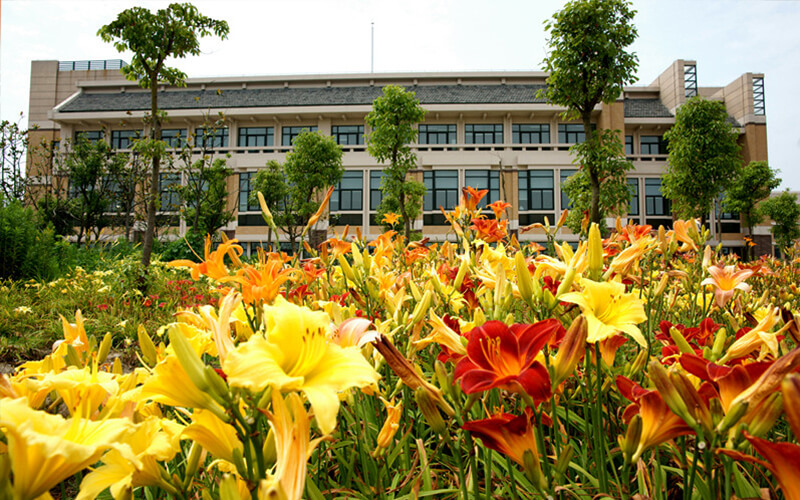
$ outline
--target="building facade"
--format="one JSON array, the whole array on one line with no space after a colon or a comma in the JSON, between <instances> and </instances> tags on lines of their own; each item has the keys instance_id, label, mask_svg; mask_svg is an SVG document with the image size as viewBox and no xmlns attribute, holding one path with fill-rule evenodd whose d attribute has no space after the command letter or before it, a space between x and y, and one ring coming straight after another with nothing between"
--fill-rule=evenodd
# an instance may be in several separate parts
<instances>
[{"instance_id":1,"label":"building facade","mask_svg":"<svg viewBox=\"0 0 800 500\"><path fill-rule=\"evenodd\" d=\"M229 207L235 210L236 219L224 229L252 251L267 238L259 208L248 202L251 178L269 160L283 161L292 147L292 139L304 129L316 130L334 137L344 150L343 161L346 171L330 203L330 225L357 227L371 240L383 231L374 214L381 198L380 185L383 167L366 152L365 137L370 131L363 120L386 84L400 85L413 90L427 112L414 148L419 164L413 176L427 185L423 214L414 225L434 241L454 237L441 212L454 208L465 185L489 190L485 203L501 199L511 203L509 229L514 230L548 218L551 222L570 204L560 187L576 169L569 147L583 139L582 123L562 120L563 108L548 103L536 93L545 86L546 72L472 72L248 77L189 79L185 88L160 88L158 106L170 116L163 126L164 140L173 145L199 130L208 116L224 115L226 125L216 130L211 144L217 153L230 155L226 163L235 173L228 179ZM725 87L700 87L697 82L697 64L693 61L677 60L650 85L626 87L618 101L598 106L592 119L598 128L617 130L624 136L626 155L635 165L628 178L632 196L627 218L642 224L671 226L670 202L661 195L661 176L666 167L667 153L663 135L674 123L675 110L689 98L698 95L723 102L738 133L744 162L767 159L766 124L763 74L745 73ZM37 127L30 140L66 141L84 133L90 139L109 141L114 148L125 150L136 136L147 133L142 121L150 106L150 93L120 76L122 61L32 62L29 127ZM713 239L734 250L743 245L742 225L737 214L711 213L712 221L720 218L722 233L716 234L716 224L710 224ZM169 184L187 181L174 172L164 171L161 181L165 207L169 207ZM34 164L29 175L41 185L52 182L48 166ZM759 253L771 252L771 236L760 228L754 236ZM518 235L520 240L543 240L543 234L533 231ZM561 236L567 240L576 238L564 229ZM322 221L317 229L327 229Z\"/></svg>"}]
</instances>

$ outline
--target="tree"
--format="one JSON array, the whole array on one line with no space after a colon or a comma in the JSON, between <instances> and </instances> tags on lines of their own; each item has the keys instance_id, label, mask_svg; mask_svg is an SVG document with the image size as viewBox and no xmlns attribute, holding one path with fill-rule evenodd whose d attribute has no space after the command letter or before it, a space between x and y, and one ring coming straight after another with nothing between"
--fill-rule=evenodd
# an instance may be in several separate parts
<instances>
[{"instance_id":1,"label":"tree","mask_svg":"<svg viewBox=\"0 0 800 500\"><path fill-rule=\"evenodd\" d=\"M764 161L753 161L742 168L739 174L725 193L723 204L726 211L740 213L748 230L748 234L751 238L753 234L753 227L763 221L764 215L758 206L759 202L769 197L772 190L777 188L781 181L777 176L777 172ZM752 249L748 246L746 250L748 259L752 258Z\"/></svg>"},{"instance_id":2,"label":"tree","mask_svg":"<svg viewBox=\"0 0 800 500\"><path fill-rule=\"evenodd\" d=\"M5 120L0 123L0 147L2 151L0 158L0 188L6 202L13 200L22 200L25 193L25 180L23 172L23 164L29 144L28 130L23 130L15 123Z\"/></svg>"},{"instance_id":3,"label":"tree","mask_svg":"<svg viewBox=\"0 0 800 500\"><path fill-rule=\"evenodd\" d=\"M737 139L738 135L729 121L725 106L721 102L695 97L688 101L678 109L673 127L663 136L667 140L669 153L667 171L663 178L662 186L665 196L672 201L675 214L681 218L697 217L705 220L706 215L710 212L713 203L722 193L730 188L733 181L737 177L742 165Z\"/></svg>"},{"instance_id":4,"label":"tree","mask_svg":"<svg viewBox=\"0 0 800 500\"><path fill-rule=\"evenodd\" d=\"M293 140L293 151L287 154L286 161L282 167L277 162L268 164L268 168L259 172L255 177L253 192L260 191L266 200L275 200L277 216L273 213L276 224L287 234L293 251L301 249L295 243L311 217L320 207L321 192L337 184L342 178L344 171L342 164L342 149L331 136L326 136L319 132L312 132L305 130ZM273 183L282 172L285 182ZM280 194L284 194L282 204L280 200Z\"/></svg>"},{"instance_id":5,"label":"tree","mask_svg":"<svg viewBox=\"0 0 800 500\"><path fill-rule=\"evenodd\" d=\"M790 193L788 189L779 195L762 202L760 206L760 210L775 222L771 230L777 244L784 251L791 246L796 239L800 238L800 230L797 225L800 220L800 208L797 203L797 195Z\"/></svg>"},{"instance_id":6,"label":"tree","mask_svg":"<svg viewBox=\"0 0 800 500\"><path fill-rule=\"evenodd\" d=\"M124 168L128 161L128 154L115 154L108 143L104 141L90 141L81 135L68 147L66 152L60 159L61 165L59 170L68 176L70 197L74 199L73 212L75 225L78 227L77 244L80 245L85 236L87 243L92 233L97 237L102 229L111 222L106 215L112 205L111 179L110 172Z\"/></svg>"},{"instance_id":7,"label":"tree","mask_svg":"<svg viewBox=\"0 0 800 500\"><path fill-rule=\"evenodd\" d=\"M425 112L413 92L408 92L402 87L390 85L383 88L384 95L373 102L373 108L364 120L372 130L368 138L368 152L379 162L384 163L388 161L389 165L384 171L381 187L383 196L378 211L379 216L389 212L399 213L403 220L405 237L409 242L411 233L411 222L420 215L425 188L422 183L407 178L409 172L417 166L416 156L408 145L416 141L418 132L416 125L424 119Z\"/></svg>"},{"instance_id":8,"label":"tree","mask_svg":"<svg viewBox=\"0 0 800 500\"><path fill-rule=\"evenodd\" d=\"M540 93L553 104L568 107L568 116L578 117L582 122L586 140L582 167L588 177L590 187L589 212L591 222L600 223L602 206L610 203L601 202L601 183L619 181L619 175L608 176L602 169L608 162L596 152L603 148L603 141L620 141L619 137L608 136L604 138L592 128L591 115L595 107L601 103L612 103L622 94L623 86L636 81L635 73L638 66L638 56L626 50L637 38L637 30L631 23L635 12L625 0L573 0L544 24L551 36L548 42L549 54L544 60L545 69L550 73L547 80L547 88Z\"/></svg>"},{"instance_id":9,"label":"tree","mask_svg":"<svg viewBox=\"0 0 800 500\"><path fill-rule=\"evenodd\" d=\"M252 205L258 205L257 193L261 192L267 206L272 214L274 224L278 227L288 227L294 225L294 217L286 208L291 207L290 188L286 181L286 176L282 166L277 160L269 160L266 164L266 168L258 171L252 181L250 196L248 202ZM268 229L267 242L272 242L273 230L271 225Z\"/></svg>"},{"instance_id":10,"label":"tree","mask_svg":"<svg viewBox=\"0 0 800 500\"><path fill-rule=\"evenodd\" d=\"M164 65L168 58L183 58L187 56L200 54L199 38L213 34L223 39L227 37L229 30L227 22L212 19L200 14L196 7L188 3L172 3L165 9L159 9L155 14L143 7L134 7L121 12L113 22L100 28L98 34L105 42L112 42L119 52L132 51L133 57L130 64L121 69L128 79L138 81L141 87L150 89L151 95L150 124L150 139L161 140L161 122L163 118L158 107L158 83L181 86L185 84L186 75L178 69ZM160 154L154 154L152 158L151 181L147 210L147 224L142 249L142 265L149 266L155 233L157 204L159 197Z\"/></svg>"},{"instance_id":11,"label":"tree","mask_svg":"<svg viewBox=\"0 0 800 500\"><path fill-rule=\"evenodd\" d=\"M214 138L218 129L224 125L224 121L222 117L212 123L208 121L201 128L202 136L186 143L179 154L182 165L177 169L186 173L187 183L176 189L185 208L182 215L193 231L204 234L214 234L216 230L233 220L233 211L227 209L227 179L233 172L227 165L227 158L214 158ZM199 155L195 155L199 145Z\"/></svg>"}]
</instances>

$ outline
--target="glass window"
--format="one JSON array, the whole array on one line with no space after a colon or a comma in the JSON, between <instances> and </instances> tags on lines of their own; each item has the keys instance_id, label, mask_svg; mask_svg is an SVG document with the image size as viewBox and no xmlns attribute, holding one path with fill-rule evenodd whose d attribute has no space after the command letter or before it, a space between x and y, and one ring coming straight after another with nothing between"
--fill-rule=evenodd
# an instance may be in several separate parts
<instances>
[{"instance_id":1,"label":"glass window","mask_svg":"<svg viewBox=\"0 0 800 500\"><path fill-rule=\"evenodd\" d=\"M360 145L364 144L364 125L354 125L350 126L332 126L332 134L338 145Z\"/></svg>"},{"instance_id":2,"label":"glass window","mask_svg":"<svg viewBox=\"0 0 800 500\"><path fill-rule=\"evenodd\" d=\"M457 170L435 170L435 171L424 171L424 182L426 189L426 193L424 199L424 211L438 211L441 206L446 210L453 210L458 202L459 195L458 188L458 174Z\"/></svg>"},{"instance_id":3,"label":"glass window","mask_svg":"<svg viewBox=\"0 0 800 500\"><path fill-rule=\"evenodd\" d=\"M130 149L134 140L140 138L140 131L132 130L115 130L111 132L111 147L114 149Z\"/></svg>"},{"instance_id":4,"label":"glass window","mask_svg":"<svg viewBox=\"0 0 800 500\"><path fill-rule=\"evenodd\" d=\"M159 188L161 196L161 202L160 211L177 211L180 204L180 198L178 193L174 190L173 186L180 186L181 182L179 173L163 173L159 175Z\"/></svg>"},{"instance_id":5,"label":"glass window","mask_svg":"<svg viewBox=\"0 0 800 500\"><path fill-rule=\"evenodd\" d=\"M168 148L180 148L184 147L187 141L187 134L186 130L182 129L162 129L161 134L161 140L167 143Z\"/></svg>"},{"instance_id":6,"label":"glass window","mask_svg":"<svg viewBox=\"0 0 800 500\"><path fill-rule=\"evenodd\" d=\"M563 169L560 171L561 203L561 210L572 208L571 205L571 201L567 195L564 190L564 184L568 178L579 171L576 169Z\"/></svg>"},{"instance_id":7,"label":"glass window","mask_svg":"<svg viewBox=\"0 0 800 500\"><path fill-rule=\"evenodd\" d=\"M671 210L670 201L663 197L661 190L661 179L653 178L647 178L645 181L645 193L646 215L649 216L671 216Z\"/></svg>"},{"instance_id":8,"label":"glass window","mask_svg":"<svg viewBox=\"0 0 800 500\"><path fill-rule=\"evenodd\" d=\"M577 144L585 141L585 134L583 124L558 124L558 142L562 144Z\"/></svg>"},{"instance_id":9,"label":"glass window","mask_svg":"<svg viewBox=\"0 0 800 500\"><path fill-rule=\"evenodd\" d=\"M630 156L634 154L633 149L633 136L631 135L626 135L625 138L625 155Z\"/></svg>"},{"instance_id":10,"label":"glass window","mask_svg":"<svg viewBox=\"0 0 800 500\"><path fill-rule=\"evenodd\" d=\"M270 146L274 145L274 127L243 127L238 129L238 138L237 147L249 147Z\"/></svg>"},{"instance_id":11,"label":"glass window","mask_svg":"<svg viewBox=\"0 0 800 500\"><path fill-rule=\"evenodd\" d=\"M77 141L79 137L83 137L86 140L93 143L98 141L103 140L104 134L102 130L93 130L89 131L76 131L74 137Z\"/></svg>"},{"instance_id":12,"label":"glass window","mask_svg":"<svg viewBox=\"0 0 800 500\"><path fill-rule=\"evenodd\" d=\"M213 148L228 147L228 127L212 128L202 127L195 129L196 138L195 143L197 147L206 148Z\"/></svg>"},{"instance_id":13,"label":"glass window","mask_svg":"<svg viewBox=\"0 0 800 500\"><path fill-rule=\"evenodd\" d=\"M503 124L467 124L465 127L465 140L466 144L503 144Z\"/></svg>"},{"instance_id":14,"label":"glass window","mask_svg":"<svg viewBox=\"0 0 800 500\"><path fill-rule=\"evenodd\" d=\"M383 179L383 171L379 170L370 170L370 181L369 194L370 198L369 203L370 207L370 211L376 211L382 200L382 194L381 183Z\"/></svg>"},{"instance_id":15,"label":"glass window","mask_svg":"<svg viewBox=\"0 0 800 500\"><path fill-rule=\"evenodd\" d=\"M357 211L362 210L363 186L363 171L345 171L339 183L333 193L330 202L330 212L347 211Z\"/></svg>"},{"instance_id":16,"label":"glass window","mask_svg":"<svg viewBox=\"0 0 800 500\"><path fill-rule=\"evenodd\" d=\"M523 170L519 172L519 199L520 211L543 210L554 210L554 176L552 170Z\"/></svg>"},{"instance_id":17,"label":"glass window","mask_svg":"<svg viewBox=\"0 0 800 500\"><path fill-rule=\"evenodd\" d=\"M429 125L423 124L419 126L418 144L457 144L457 127L455 124Z\"/></svg>"},{"instance_id":18,"label":"glass window","mask_svg":"<svg viewBox=\"0 0 800 500\"><path fill-rule=\"evenodd\" d=\"M250 203L249 198L251 191L250 184L256 174L252 172L239 173L239 206L238 208L239 212L255 211L260 213L260 207L257 201Z\"/></svg>"},{"instance_id":19,"label":"glass window","mask_svg":"<svg viewBox=\"0 0 800 500\"><path fill-rule=\"evenodd\" d=\"M514 124L512 127L512 142L516 144L550 144L550 124Z\"/></svg>"},{"instance_id":20,"label":"glass window","mask_svg":"<svg viewBox=\"0 0 800 500\"><path fill-rule=\"evenodd\" d=\"M483 208L487 205L500 199L500 191L499 187L500 181L500 175L499 171L493 170L465 170L465 186L473 187L478 190L489 190L477 207Z\"/></svg>"},{"instance_id":21,"label":"glass window","mask_svg":"<svg viewBox=\"0 0 800 500\"><path fill-rule=\"evenodd\" d=\"M304 131L308 131L313 132L317 131L317 126L284 126L281 130L281 146L291 146L294 140L298 135Z\"/></svg>"},{"instance_id":22,"label":"glass window","mask_svg":"<svg viewBox=\"0 0 800 500\"><path fill-rule=\"evenodd\" d=\"M666 142L664 141L662 136L640 136L640 154L645 155L663 155L667 154Z\"/></svg>"},{"instance_id":23,"label":"glass window","mask_svg":"<svg viewBox=\"0 0 800 500\"><path fill-rule=\"evenodd\" d=\"M631 199L629 204L628 215L633 216L639 216L639 180L636 178L628 178L627 181L628 187L631 194Z\"/></svg>"}]
</instances>

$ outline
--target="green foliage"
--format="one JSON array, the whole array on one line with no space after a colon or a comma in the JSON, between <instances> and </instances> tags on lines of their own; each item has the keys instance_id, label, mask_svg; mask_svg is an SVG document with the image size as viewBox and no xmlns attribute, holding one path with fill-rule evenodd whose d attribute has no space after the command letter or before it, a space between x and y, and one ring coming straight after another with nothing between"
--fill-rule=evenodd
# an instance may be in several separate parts
<instances>
[{"instance_id":1,"label":"green foliage","mask_svg":"<svg viewBox=\"0 0 800 500\"><path fill-rule=\"evenodd\" d=\"M418 217L421 212L425 188L422 183L407 178L408 173L417 166L415 154L411 151L410 144L416 141L418 130L415 126L425 118L425 112L413 92L409 92L400 86L390 85L383 88L384 94L373 102L373 108L364 120L372 130L368 138L368 153L381 163L390 163L384 171L381 186L383 196L378 211L379 217L390 212L399 213L403 220L405 236L410 241L412 221Z\"/></svg>"},{"instance_id":2,"label":"green foliage","mask_svg":"<svg viewBox=\"0 0 800 500\"><path fill-rule=\"evenodd\" d=\"M606 177L602 171L611 159L607 152L590 153L586 148L601 147L608 139L594 139L595 132L591 129L591 114L599 103L612 103L622 92L624 85L635 82L638 58L635 54L626 50L636 39L637 31L632 22L635 12L625 0L576 0L569 3L544 24L550 35L548 42L549 54L544 60L545 70L550 73L547 80L547 88L539 92L553 104L568 107L568 115L580 118L583 122L587 145L583 149L582 164L588 178L590 195L588 208L591 222L601 222L603 208L615 205L618 199L602 200L604 193L623 193L622 184L608 189L601 189L601 183L618 181L619 176Z\"/></svg>"},{"instance_id":3,"label":"green foliage","mask_svg":"<svg viewBox=\"0 0 800 500\"><path fill-rule=\"evenodd\" d=\"M161 253L161 259L166 262L174 260L190 260L196 262L201 262L204 256L204 242L206 233L191 230L186 233L184 237L164 244L163 250Z\"/></svg>"},{"instance_id":4,"label":"green foliage","mask_svg":"<svg viewBox=\"0 0 800 500\"><path fill-rule=\"evenodd\" d=\"M4 120L0 124L0 166L0 191L7 200L15 199L22 200L25 193L25 181L23 167L29 145L28 130L21 129L18 124Z\"/></svg>"},{"instance_id":5,"label":"green foliage","mask_svg":"<svg viewBox=\"0 0 800 500\"><path fill-rule=\"evenodd\" d=\"M286 232L294 249L296 240L312 215L319 209L321 192L339 183L344 172L342 164L342 149L333 138L318 132L304 131L293 140L294 149L287 155L285 163L281 165L275 161L267 162L267 167L256 174L252 186L252 197L257 192L261 192L272 214L276 225Z\"/></svg>"},{"instance_id":6,"label":"green foliage","mask_svg":"<svg viewBox=\"0 0 800 500\"><path fill-rule=\"evenodd\" d=\"M19 200L6 201L0 193L0 279L27 279L32 278L47 279L55 277L58 273L61 254L66 244L57 240L51 228L42 228L37 220L35 213L29 208L25 208Z\"/></svg>"},{"instance_id":7,"label":"green foliage","mask_svg":"<svg viewBox=\"0 0 800 500\"><path fill-rule=\"evenodd\" d=\"M797 203L797 195L793 194L786 190L776 197L771 198L761 203L759 210L775 221L771 229L776 242L781 249L789 248L800 236L800 228L797 227L800 220L800 208Z\"/></svg>"},{"instance_id":8,"label":"green foliage","mask_svg":"<svg viewBox=\"0 0 800 500\"><path fill-rule=\"evenodd\" d=\"M733 182L738 176L742 163L737 142L738 135L729 121L726 109L723 103L696 97L688 101L677 110L674 126L663 136L668 142L669 157L667 171L663 178L662 186L665 196L672 201L675 214L680 218L698 217L702 218L710 212L714 200L720 197L722 193L730 188Z\"/></svg>"},{"instance_id":9,"label":"green foliage","mask_svg":"<svg viewBox=\"0 0 800 500\"><path fill-rule=\"evenodd\" d=\"M758 208L758 203L762 200L768 198L772 190L777 188L781 181L777 176L777 172L769 167L766 161L754 161L743 167L725 194L723 205L728 212L737 212L741 214L748 229L748 234L753 235L753 227L763 221L764 216Z\"/></svg>"},{"instance_id":10,"label":"green foliage","mask_svg":"<svg viewBox=\"0 0 800 500\"><path fill-rule=\"evenodd\" d=\"M116 20L100 28L98 34L103 41L112 43L119 52L132 51L133 57L130 64L124 67L122 71L129 80L138 81L143 88L150 88L152 82L182 85L186 77L185 73L176 68L163 65L167 58L184 58L189 55L200 55L199 39L213 34L223 39L227 38L229 31L228 22L215 20L202 15L195 6L189 3L172 3L165 9L160 9L155 13L143 7L134 7L119 13Z\"/></svg>"},{"instance_id":11,"label":"green foliage","mask_svg":"<svg viewBox=\"0 0 800 500\"><path fill-rule=\"evenodd\" d=\"M587 141L572 146L571 150L575 155L574 163L585 166L589 164L594 165L603 181L600 185L599 210L602 227L604 223L603 218L607 216L623 215L627 212L632 194L627 184L626 173L633 168L633 164L625 159L623 146L617 131L603 130ZM583 168L569 178L562 187L571 201L571 207L566 224L575 234L583 233L582 223L584 216L591 208L591 181L588 169Z\"/></svg>"}]
</instances>

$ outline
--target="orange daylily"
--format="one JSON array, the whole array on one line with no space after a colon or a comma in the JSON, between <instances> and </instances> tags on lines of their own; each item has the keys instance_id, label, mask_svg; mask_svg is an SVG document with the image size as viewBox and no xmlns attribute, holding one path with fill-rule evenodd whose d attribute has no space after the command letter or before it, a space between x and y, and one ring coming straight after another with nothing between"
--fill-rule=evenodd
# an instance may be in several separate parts
<instances>
[{"instance_id":1,"label":"orange daylily","mask_svg":"<svg viewBox=\"0 0 800 500\"><path fill-rule=\"evenodd\" d=\"M286 281L294 278L295 273L294 269L285 268L281 258L272 253L266 260L262 252L256 266L246 266L237 272L236 281L241 284L243 302L250 304L260 302L266 304L271 303L277 295L281 287Z\"/></svg>"},{"instance_id":2,"label":"orange daylily","mask_svg":"<svg viewBox=\"0 0 800 500\"><path fill-rule=\"evenodd\" d=\"M171 261L168 265L172 267L187 267L191 269L191 275L193 280L198 280L201 275L205 275L213 279L218 280L225 278L229 276L228 270L224 263L224 256L231 251L233 255L241 256L243 252L242 247L238 245L236 239L231 239L220 244L216 250L211 251L211 237L207 235L205 241L203 262L199 263L184 259Z\"/></svg>"},{"instance_id":3,"label":"orange daylily","mask_svg":"<svg viewBox=\"0 0 800 500\"><path fill-rule=\"evenodd\" d=\"M484 219L475 218L471 220L473 225L469 228L476 230L479 238L488 243L500 241L506 237L506 231L508 220Z\"/></svg>"},{"instance_id":4,"label":"orange daylily","mask_svg":"<svg viewBox=\"0 0 800 500\"><path fill-rule=\"evenodd\" d=\"M762 466L772 472L777 479L786 500L800 500L800 476L797 472L797 465L800 461L800 446L786 442L775 443L751 435L747 431L743 431L743 435L751 444L758 453L764 457L766 461L732 450L720 450L720 452L735 459L748 461Z\"/></svg>"},{"instance_id":5,"label":"orange daylily","mask_svg":"<svg viewBox=\"0 0 800 500\"><path fill-rule=\"evenodd\" d=\"M387 212L383 217L381 222L388 225L393 226L400 221L402 216L399 214L391 212Z\"/></svg>"},{"instance_id":6,"label":"orange daylily","mask_svg":"<svg viewBox=\"0 0 800 500\"><path fill-rule=\"evenodd\" d=\"M470 186L468 186L462 189L462 204L466 210L473 212L476 211L478 205L483 198L488 193L488 189L478 190Z\"/></svg>"},{"instance_id":7,"label":"orange daylily","mask_svg":"<svg viewBox=\"0 0 800 500\"><path fill-rule=\"evenodd\" d=\"M487 205L494 213L496 218L499 219L503 213L506 209L512 206L512 205L501 200L498 200L491 204Z\"/></svg>"}]
</instances>

